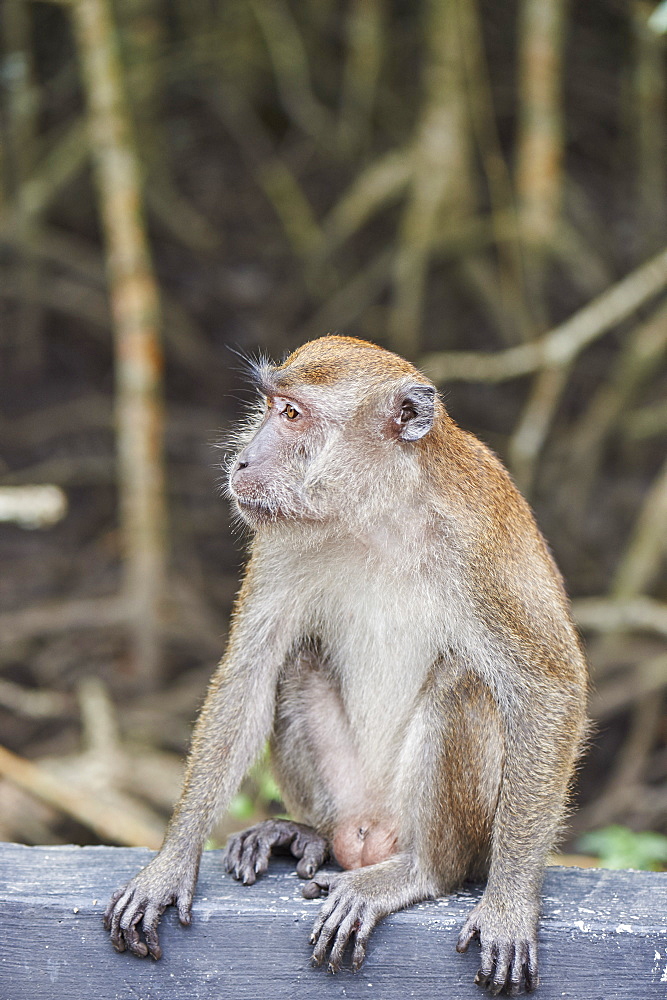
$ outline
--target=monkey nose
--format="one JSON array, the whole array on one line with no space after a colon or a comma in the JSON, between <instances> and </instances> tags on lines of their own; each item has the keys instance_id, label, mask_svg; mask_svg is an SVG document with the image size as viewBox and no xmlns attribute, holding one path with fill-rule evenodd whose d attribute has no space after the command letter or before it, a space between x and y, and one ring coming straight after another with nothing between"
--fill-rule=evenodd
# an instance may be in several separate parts
<instances>
[{"instance_id":1,"label":"monkey nose","mask_svg":"<svg viewBox=\"0 0 667 1000\"><path fill-rule=\"evenodd\" d=\"M236 462L234 466L233 473L246 469L251 463L253 459L250 449L246 446L237 457Z\"/></svg>"}]
</instances>

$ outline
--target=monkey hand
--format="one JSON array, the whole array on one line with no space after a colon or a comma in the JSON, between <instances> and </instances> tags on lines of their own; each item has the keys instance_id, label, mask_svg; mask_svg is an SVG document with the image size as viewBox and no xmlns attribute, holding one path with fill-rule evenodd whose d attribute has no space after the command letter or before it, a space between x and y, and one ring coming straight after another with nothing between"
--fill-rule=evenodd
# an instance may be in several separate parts
<instances>
[{"instance_id":1,"label":"monkey hand","mask_svg":"<svg viewBox=\"0 0 667 1000\"><path fill-rule=\"evenodd\" d=\"M456 947L457 952L466 952L471 940L479 939L481 947L481 965L474 982L488 988L493 997L506 989L509 996L518 996L523 985L528 993L538 986L537 943L536 931L537 915L529 904L508 912L507 908L500 909L482 899L471 912L460 933Z\"/></svg>"},{"instance_id":2,"label":"monkey hand","mask_svg":"<svg viewBox=\"0 0 667 1000\"><path fill-rule=\"evenodd\" d=\"M364 891L366 881L362 870L341 873L322 872L303 888L304 897L312 899L327 893L327 898L320 911L309 942L315 946L312 957L312 965L321 966L329 952L328 969L332 972L339 971L345 949L352 935L355 939L352 957L352 969L357 972L364 960L369 936L376 925L390 910L380 905L371 892Z\"/></svg>"},{"instance_id":3,"label":"monkey hand","mask_svg":"<svg viewBox=\"0 0 667 1000\"><path fill-rule=\"evenodd\" d=\"M267 870L272 849L278 847L287 848L292 855L299 860L296 867L297 874L302 878L311 878L329 856L329 846L327 840L319 835L310 827L291 821L278 819L266 821L239 833L231 837L226 850L224 861L226 871L245 884L249 885L255 883L257 875L262 874Z\"/></svg>"},{"instance_id":4,"label":"monkey hand","mask_svg":"<svg viewBox=\"0 0 667 1000\"><path fill-rule=\"evenodd\" d=\"M166 907L172 904L177 905L180 923L187 926L191 921L191 909L198 872L198 858L194 861L162 851L126 885L115 892L111 898L104 916L104 927L110 931L112 944L120 952L128 950L138 957L150 956L156 960L160 958L162 953L159 943L157 929L160 918Z\"/></svg>"}]
</instances>

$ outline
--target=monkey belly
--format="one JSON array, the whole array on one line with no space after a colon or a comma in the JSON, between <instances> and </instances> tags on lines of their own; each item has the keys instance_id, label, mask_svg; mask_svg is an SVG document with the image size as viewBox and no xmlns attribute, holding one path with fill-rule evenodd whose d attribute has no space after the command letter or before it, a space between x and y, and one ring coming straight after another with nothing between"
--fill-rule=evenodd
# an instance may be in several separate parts
<instances>
[{"instance_id":1,"label":"monkey belly","mask_svg":"<svg viewBox=\"0 0 667 1000\"><path fill-rule=\"evenodd\" d=\"M396 853L398 840L396 832L390 825L367 820L354 818L336 825L333 836L333 852L338 863L345 869L354 869L378 863L385 860Z\"/></svg>"}]
</instances>

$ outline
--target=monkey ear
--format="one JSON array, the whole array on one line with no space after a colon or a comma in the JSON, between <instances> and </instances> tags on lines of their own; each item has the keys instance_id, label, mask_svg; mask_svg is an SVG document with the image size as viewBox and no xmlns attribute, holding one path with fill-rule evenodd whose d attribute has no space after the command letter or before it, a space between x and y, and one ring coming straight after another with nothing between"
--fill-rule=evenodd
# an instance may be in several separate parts
<instances>
[{"instance_id":1,"label":"monkey ear","mask_svg":"<svg viewBox=\"0 0 667 1000\"><path fill-rule=\"evenodd\" d=\"M398 430L398 437L405 441L417 441L426 435L433 426L435 410L435 387L418 383L413 383L405 388L397 398L398 406L394 422Z\"/></svg>"}]
</instances>

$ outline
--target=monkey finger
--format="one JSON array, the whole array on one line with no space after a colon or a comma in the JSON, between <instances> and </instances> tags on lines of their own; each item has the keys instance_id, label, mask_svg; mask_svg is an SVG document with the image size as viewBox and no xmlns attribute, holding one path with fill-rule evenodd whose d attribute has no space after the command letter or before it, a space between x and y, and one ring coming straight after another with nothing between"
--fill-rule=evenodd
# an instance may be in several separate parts
<instances>
[{"instance_id":1,"label":"monkey finger","mask_svg":"<svg viewBox=\"0 0 667 1000\"><path fill-rule=\"evenodd\" d=\"M474 981L475 985L486 987L490 980L491 972L485 973L481 967L477 972Z\"/></svg>"},{"instance_id":2,"label":"monkey finger","mask_svg":"<svg viewBox=\"0 0 667 1000\"><path fill-rule=\"evenodd\" d=\"M331 894L325 901L320 909L310 937L310 943L314 945L317 941L324 925L338 904L338 898Z\"/></svg>"},{"instance_id":3,"label":"monkey finger","mask_svg":"<svg viewBox=\"0 0 667 1000\"><path fill-rule=\"evenodd\" d=\"M352 968L355 972L359 970L365 959L367 946L370 935L377 923L377 917L372 913L367 910L356 931L355 944L352 957Z\"/></svg>"},{"instance_id":4,"label":"monkey finger","mask_svg":"<svg viewBox=\"0 0 667 1000\"><path fill-rule=\"evenodd\" d=\"M495 944L491 942L482 941L481 958L481 964L474 981L477 985L486 986L490 983L494 972L495 964Z\"/></svg>"},{"instance_id":5,"label":"monkey finger","mask_svg":"<svg viewBox=\"0 0 667 1000\"><path fill-rule=\"evenodd\" d=\"M126 888L118 899L114 908L110 915L110 931L112 944L117 951L122 952L126 950L126 945L120 924L125 908L131 901L133 894L133 889Z\"/></svg>"},{"instance_id":6,"label":"monkey finger","mask_svg":"<svg viewBox=\"0 0 667 1000\"><path fill-rule=\"evenodd\" d=\"M123 896L126 891L126 886L123 886L115 891L111 896L103 917L103 923L106 930L109 931L111 927L111 920L117 901Z\"/></svg>"},{"instance_id":7,"label":"monkey finger","mask_svg":"<svg viewBox=\"0 0 667 1000\"><path fill-rule=\"evenodd\" d=\"M152 958L156 960L160 958L162 953L158 938L157 927L162 911L155 904L150 904L146 909L142 922L141 928L145 939L148 953Z\"/></svg>"},{"instance_id":8,"label":"monkey finger","mask_svg":"<svg viewBox=\"0 0 667 1000\"><path fill-rule=\"evenodd\" d=\"M148 950L147 946L141 939L137 926L144 916L144 911L139 902L131 904L125 911L121 919L120 924L126 946L130 952L138 957L146 957Z\"/></svg>"},{"instance_id":9,"label":"monkey finger","mask_svg":"<svg viewBox=\"0 0 667 1000\"><path fill-rule=\"evenodd\" d=\"M180 923L185 926L189 926L192 921L192 915L191 911L193 899L193 891L181 892L176 901L178 915Z\"/></svg>"},{"instance_id":10,"label":"monkey finger","mask_svg":"<svg viewBox=\"0 0 667 1000\"><path fill-rule=\"evenodd\" d=\"M257 875L265 873L268 869L273 845L271 841L264 838L258 838L254 863L254 871Z\"/></svg>"},{"instance_id":11,"label":"monkey finger","mask_svg":"<svg viewBox=\"0 0 667 1000\"><path fill-rule=\"evenodd\" d=\"M509 977L511 961L514 950L513 944L503 943L496 947L495 969L491 980L490 989L491 995L496 996L505 988Z\"/></svg>"},{"instance_id":12,"label":"monkey finger","mask_svg":"<svg viewBox=\"0 0 667 1000\"><path fill-rule=\"evenodd\" d=\"M311 879L302 889L302 896L307 899L312 899L319 898L326 893L324 889L315 881Z\"/></svg>"},{"instance_id":13,"label":"monkey finger","mask_svg":"<svg viewBox=\"0 0 667 1000\"><path fill-rule=\"evenodd\" d=\"M539 984L537 953L537 942L531 939L528 943L528 959L525 968L525 974L526 990L530 992L534 991Z\"/></svg>"},{"instance_id":14,"label":"monkey finger","mask_svg":"<svg viewBox=\"0 0 667 1000\"><path fill-rule=\"evenodd\" d=\"M514 948L514 955L509 974L509 996L518 996L520 992L524 973L524 967L527 961L527 945L523 942L517 942Z\"/></svg>"},{"instance_id":15,"label":"monkey finger","mask_svg":"<svg viewBox=\"0 0 667 1000\"><path fill-rule=\"evenodd\" d=\"M311 899L318 898L328 893L333 886L336 878L335 873L323 872L319 872L316 878L308 882L302 889L302 894L304 898Z\"/></svg>"}]
</instances>

